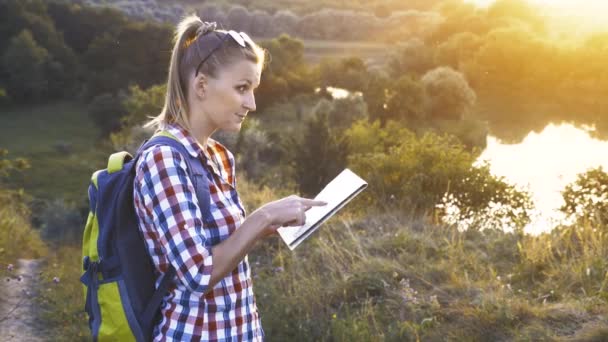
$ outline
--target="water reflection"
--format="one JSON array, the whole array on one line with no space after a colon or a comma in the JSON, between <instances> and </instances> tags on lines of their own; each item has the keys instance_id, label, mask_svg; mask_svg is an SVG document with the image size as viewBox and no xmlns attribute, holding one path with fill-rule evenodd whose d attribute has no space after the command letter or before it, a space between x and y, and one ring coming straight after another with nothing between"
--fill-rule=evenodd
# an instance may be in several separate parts
<instances>
[{"instance_id":1,"label":"water reflection","mask_svg":"<svg viewBox=\"0 0 608 342\"><path fill-rule=\"evenodd\" d=\"M519 185L527 189L531 192L537 211L532 223L526 228L527 232L534 234L550 230L556 221L564 218L557 210L563 203L561 192L567 184L575 181L577 174L584 172L590 168L601 166L608 170L608 141L604 141L594 138L596 132L594 127L578 128L570 124L549 124L540 133L530 132L519 144L504 144L491 135L487 140L487 147L478 159L490 161L492 171L495 175L504 176L510 183Z\"/></svg>"}]
</instances>

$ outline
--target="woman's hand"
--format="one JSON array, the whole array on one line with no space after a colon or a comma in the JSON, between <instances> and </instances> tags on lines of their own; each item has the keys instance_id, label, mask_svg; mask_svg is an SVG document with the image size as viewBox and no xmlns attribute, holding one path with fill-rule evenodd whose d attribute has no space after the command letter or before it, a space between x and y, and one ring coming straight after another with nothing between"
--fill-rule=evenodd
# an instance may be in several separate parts
<instances>
[{"instance_id":1,"label":"woman's hand","mask_svg":"<svg viewBox=\"0 0 608 342\"><path fill-rule=\"evenodd\" d=\"M310 199L300 197L296 195L292 195L282 199L268 203L259 208L258 210L266 215L269 225L263 229L262 236L274 234L279 227L286 226L299 226L304 225L306 219L305 212L313 206L323 206L327 204L327 202Z\"/></svg>"}]
</instances>

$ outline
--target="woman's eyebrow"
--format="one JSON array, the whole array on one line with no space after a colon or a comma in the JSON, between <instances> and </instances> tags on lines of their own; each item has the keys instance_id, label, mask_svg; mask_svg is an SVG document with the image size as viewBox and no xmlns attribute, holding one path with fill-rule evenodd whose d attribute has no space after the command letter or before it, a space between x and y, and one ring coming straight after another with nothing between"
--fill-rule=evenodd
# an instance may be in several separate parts
<instances>
[{"instance_id":1,"label":"woman's eyebrow","mask_svg":"<svg viewBox=\"0 0 608 342\"><path fill-rule=\"evenodd\" d=\"M248 83L250 86L252 84L251 80L247 79L242 79L239 81L244 81Z\"/></svg>"}]
</instances>

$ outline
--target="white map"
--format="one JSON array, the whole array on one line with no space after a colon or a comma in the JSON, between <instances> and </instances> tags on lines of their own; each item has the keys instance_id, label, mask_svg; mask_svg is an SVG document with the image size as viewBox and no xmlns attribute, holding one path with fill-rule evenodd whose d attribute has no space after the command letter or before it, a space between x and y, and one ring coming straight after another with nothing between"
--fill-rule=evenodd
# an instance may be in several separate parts
<instances>
[{"instance_id":1,"label":"white map","mask_svg":"<svg viewBox=\"0 0 608 342\"><path fill-rule=\"evenodd\" d=\"M313 207L306 212L306 223L302 226L286 227L282 227L277 230L279 234L291 250L293 250L323 223L333 215L359 193L367 187L367 183L349 169L345 169L328 184L325 187L314 199L327 202L328 204L324 206Z\"/></svg>"}]
</instances>

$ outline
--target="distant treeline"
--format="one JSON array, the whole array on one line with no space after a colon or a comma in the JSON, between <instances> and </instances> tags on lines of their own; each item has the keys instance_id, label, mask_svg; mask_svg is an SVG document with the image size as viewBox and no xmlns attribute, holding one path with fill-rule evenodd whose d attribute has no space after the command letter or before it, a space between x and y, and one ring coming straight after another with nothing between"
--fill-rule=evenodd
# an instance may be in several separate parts
<instances>
[{"instance_id":1,"label":"distant treeline","mask_svg":"<svg viewBox=\"0 0 608 342\"><path fill-rule=\"evenodd\" d=\"M289 101L299 95L311 94L319 87L333 86L361 92L372 118L418 121L430 118L459 119L473 116L496 122L515 122L514 128L520 131L504 134L515 139L553 119L559 119L597 125L600 136L607 131L608 85L605 63L608 53L608 34L597 34L581 41L565 43L552 38L546 27L545 19L523 0L499 0L486 9L480 9L461 0L446 0L436 6L432 15L442 21L422 21L413 26L420 36L385 27L380 39L390 37L400 43L386 53L392 55L386 68L370 69L361 58L327 59L316 66L305 65L303 57L304 43L285 35L262 43L272 56L257 96L260 110L276 102ZM0 3L0 102L27 103L65 97L94 101L103 112L112 112L117 117L123 115L115 104L126 98L130 84L145 88L164 82L171 46L172 27L153 22L129 19L124 13L105 7L90 7L53 1L29 0L25 1L7 0ZM381 20L377 15L333 10L326 10L297 15L284 10L273 12L247 11L245 7L207 4L198 10L204 19L227 23L227 27L262 35L265 28L297 35L307 34L340 38L341 34L352 35L375 27L365 21L390 20L398 13ZM116 129L121 121L104 118L100 121L109 132ZM440 67L445 71L433 75L456 75L445 81L438 81L427 75ZM469 138L468 146L479 138Z\"/></svg>"},{"instance_id":2,"label":"distant treeline","mask_svg":"<svg viewBox=\"0 0 608 342\"><path fill-rule=\"evenodd\" d=\"M59 98L80 98L89 99L96 95L125 88L131 83L147 87L165 80L170 53L171 28L156 23L128 20L124 14L108 8L98 9L70 5L58 2L8 0L0 2L0 87L6 90L3 100L18 103L28 103Z\"/></svg>"},{"instance_id":3,"label":"distant treeline","mask_svg":"<svg viewBox=\"0 0 608 342\"><path fill-rule=\"evenodd\" d=\"M425 35L442 20L438 13L416 10L420 8L430 8L430 5L440 1L429 1L425 7L412 1L411 7L401 6L404 10L393 11L390 2L376 5L372 7L354 3L348 4L306 2L306 6L315 9L310 11L302 11L297 4L290 3L280 4L273 3L225 2L220 1L200 3L184 1L182 3L147 0L116 1L85 0L87 1L65 1L69 3L79 3L89 6L117 8L131 18L154 20L173 24L186 14L196 11L205 21L216 21L220 27L238 29L257 37L274 37L284 33L304 39L346 40L351 41L398 41L404 36Z\"/></svg>"}]
</instances>

